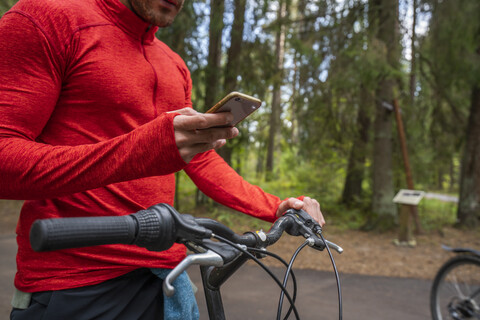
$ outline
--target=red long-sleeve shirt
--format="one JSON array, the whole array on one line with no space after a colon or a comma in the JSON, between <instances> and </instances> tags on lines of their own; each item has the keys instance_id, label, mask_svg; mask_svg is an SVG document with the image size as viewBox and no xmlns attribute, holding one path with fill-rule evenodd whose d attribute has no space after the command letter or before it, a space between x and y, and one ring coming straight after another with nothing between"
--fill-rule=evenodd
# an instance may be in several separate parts
<instances>
[{"instance_id":1,"label":"red long-sleeve shirt","mask_svg":"<svg viewBox=\"0 0 480 320\"><path fill-rule=\"evenodd\" d=\"M184 169L201 190L217 201L235 209L272 222L280 200L243 180L213 151L198 155L188 165L180 158L174 139L173 121L174 113L165 112L192 106L190 74L183 60L154 36L156 28L148 25L117 0L84 0L80 1L20 0L0 21L0 199L27 199L22 209L17 229L18 254L15 284L20 290L29 292L63 289L95 284L126 273L138 267L174 267L185 255L185 247L176 244L166 252L155 253L132 245L111 245L37 253L29 246L29 230L34 220L46 218L129 214L161 202L173 204L175 184L174 172Z\"/></svg>"}]
</instances>

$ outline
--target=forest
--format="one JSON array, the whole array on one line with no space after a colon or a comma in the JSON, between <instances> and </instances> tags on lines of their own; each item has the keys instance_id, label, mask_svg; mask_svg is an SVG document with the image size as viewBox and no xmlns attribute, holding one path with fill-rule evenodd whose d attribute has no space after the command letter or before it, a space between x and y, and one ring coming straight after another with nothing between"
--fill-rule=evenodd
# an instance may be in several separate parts
<instances>
[{"instance_id":1,"label":"forest","mask_svg":"<svg viewBox=\"0 0 480 320\"><path fill-rule=\"evenodd\" d=\"M319 200L328 223L343 223L355 228L386 230L398 227L400 207L392 201L399 189L411 189L458 197L458 203L424 199L411 214L418 228L438 228L445 224L474 228L480 226L480 0L187 0L172 26L159 30L157 36L183 58L190 70L193 82L193 104L198 111L205 111L231 91L240 91L263 100L262 107L238 125L241 134L217 152L247 180L280 197L307 195ZM205 198L183 173L177 173L177 206L184 210L204 207L223 210ZM16 1L0 0L0 15L4 14Z\"/></svg>"}]
</instances>

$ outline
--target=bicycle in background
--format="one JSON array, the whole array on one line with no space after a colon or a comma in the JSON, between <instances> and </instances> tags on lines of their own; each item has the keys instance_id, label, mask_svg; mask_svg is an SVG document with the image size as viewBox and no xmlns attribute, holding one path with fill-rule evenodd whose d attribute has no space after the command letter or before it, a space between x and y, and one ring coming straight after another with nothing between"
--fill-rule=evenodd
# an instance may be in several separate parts
<instances>
[{"instance_id":1,"label":"bicycle in background","mask_svg":"<svg viewBox=\"0 0 480 320\"><path fill-rule=\"evenodd\" d=\"M443 249L458 254L445 262L437 273L432 285L430 299L430 309L433 320L458 320L475 319L480 320L480 251L468 248L451 248L446 246L442 246Z\"/></svg>"},{"instance_id":2,"label":"bicycle in background","mask_svg":"<svg viewBox=\"0 0 480 320\"><path fill-rule=\"evenodd\" d=\"M163 251L171 247L175 242L184 244L194 253L189 255L174 268L164 280L163 289L165 295L170 296L174 294L175 289L172 284L177 277L190 266L195 264L200 265L200 269L208 312L210 319L223 320L225 316L220 290L221 286L248 260L253 260L265 270L281 289L276 319L281 320L284 298L286 297L290 306L283 319L288 319L292 313L296 320L300 318L295 302L297 287L292 270L293 262L300 251L307 246L321 251L326 248L331 260L337 282L339 304L339 319L342 320L342 301L339 277L330 248L331 247L341 254L344 249L324 239L321 226L304 211L291 209L275 221L268 232L258 231L238 235L221 223L212 219L196 218L190 215L178 213L174 208L166 204L159 204L130 215L110 217L63 218L38 220L33 224L30 234L30 241L34 251L45 251L108 244L134 244L155 251ZM284 231L293 236L302 236L306 241L295 251L289 263L265 249L279 240ZM268 255L280 260L286 267L285 275L282 283L259 259ZM293 283L293 294L287 291L286 287L290 275Z\"/></svg>"}]
</instances>

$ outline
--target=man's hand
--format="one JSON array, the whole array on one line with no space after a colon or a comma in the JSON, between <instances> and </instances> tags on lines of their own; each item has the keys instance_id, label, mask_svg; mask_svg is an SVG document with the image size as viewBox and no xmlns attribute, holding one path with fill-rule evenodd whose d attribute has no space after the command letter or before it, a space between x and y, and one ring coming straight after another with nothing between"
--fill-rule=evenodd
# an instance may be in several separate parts
<instances>
[{"instance_id":1,"label":"man's hand","mask_svg":"<svg viewBox=\"0 0 480 320\"><path fill-rule=\"evenodd\" d=\"M174 118L173 124L175 132L175 139L181 158L187 163L191 161L195 155L213 149L217 149L225 145L227 139L235 138L238 134L238 129L234 127L220 128L212 128L212 127L225 125L229 123L233 120L233 115L229 112L207 114L199 113L191 108L186 108L174 111L181 114Z\"/></svg>"},{"instance_id":2,"label":"man's hand","mask_svg":"<svg viewBox=\"0 0 480 320\"><path fill-rule=\"evenodd\" d=\"M299 210L302 209L305 211L315 220L323 227L325 225L325 221L321 211L319 202L316 200L308 197L304 197L303 201L295 198L289 198L285 201L281 202L277 210L276 215L278 217L282 216L287 210L291 208Z\"/></svg>"}]
</instances>

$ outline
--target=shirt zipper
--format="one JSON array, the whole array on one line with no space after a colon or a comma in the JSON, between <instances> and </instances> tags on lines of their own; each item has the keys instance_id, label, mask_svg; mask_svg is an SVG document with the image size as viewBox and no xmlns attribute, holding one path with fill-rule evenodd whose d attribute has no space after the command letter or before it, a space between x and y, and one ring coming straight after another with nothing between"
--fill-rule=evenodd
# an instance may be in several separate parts
<instances>
[{"instance_id":1,"label":"shirt zipper","mask_svg":"<svg viewBox=\"0 0 480 320\"><path fill-rule=\"evenodd\" d=\"M157 73L153 65L149 60L146 54L145 45L145 40L148 35L149 30L152 28L152 25L149 25L144 34L141 40L141 46L143 55L145 60L151 67L154 74L154 85L152 97L152 105L154 109L154 117L157 118L158 116L158 112L156 104L157 98L158 77Z\"/></svg>"}]
</instances>

